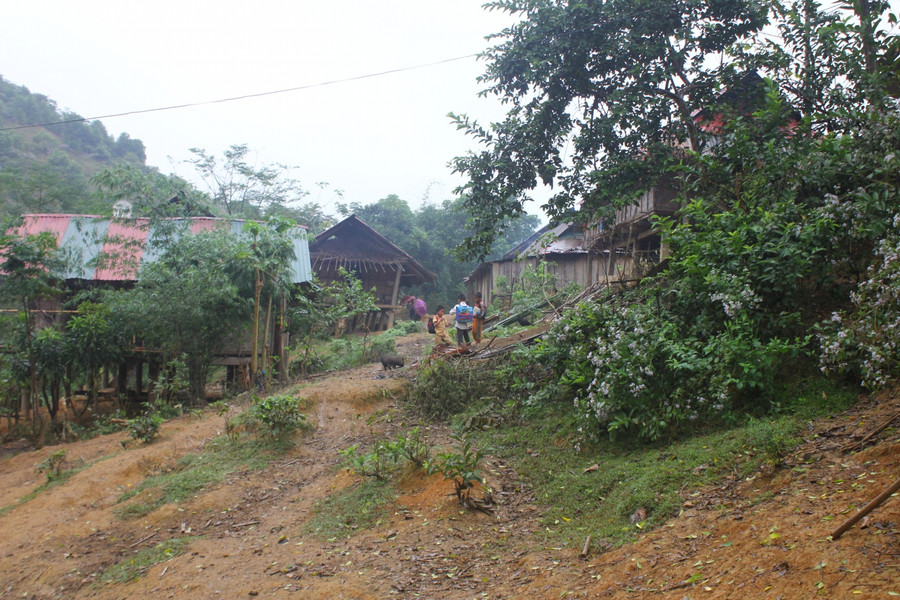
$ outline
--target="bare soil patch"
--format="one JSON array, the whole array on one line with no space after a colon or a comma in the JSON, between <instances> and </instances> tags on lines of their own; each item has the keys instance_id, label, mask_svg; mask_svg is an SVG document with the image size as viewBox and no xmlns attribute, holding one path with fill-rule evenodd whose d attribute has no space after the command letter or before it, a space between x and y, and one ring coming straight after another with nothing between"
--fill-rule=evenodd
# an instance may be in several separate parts
<instances>
[{"instance_id":1,"label":"bare soil patch","mask_svg":"<svg viewBox=\"0 0 900 600\"><path fill-rule=\"evenodd\" d=\"M881 598L900 593L900 497L892 497L835 542L826 538L843 520L900 477L900 423L896 422L856 448L850 447L900 409L900 400L888 394L865 400L845 414L811 425L806 443L774 468L706 490L685 490L684 512L634 544L608 550L593 545L586 559L580 556L584 540L552 548L542 538L541 509L512 467L497 459L489 459L486 470L497 507L493 515L461 508L448 481L410 472L398 483L399 494L381 525L345 538L321 540L306 531L316 502L346 487L359 485L359 479L341 469L338 451L414 425L392 411L411 368L387 372L374 364L312 381L299 392L310 401L306 411L314 428L288 453L262 471L239 471L180 505L164 505L141 519L122 519L113 514L118 497L153 471L198 450L223 431L223 420L208 412L203 418L183 417L167 423L154 443L122 445L124 433L66 445L69 461L82 461L84 467L69 480L0 515L0 598L337 598L360 599L401 598ZM0 508L13 505L44 482L34 466L59 447L49 447L0 459ZM187 553L149 568L140 579L126 584L98 583L98 575L106 568L164 540L178 537L190 540ZM431 341L424 333L401 339L399 349L410 364ZM429 439L443 439L447 432L430 425Z\"/></svg>"}]
</instances>

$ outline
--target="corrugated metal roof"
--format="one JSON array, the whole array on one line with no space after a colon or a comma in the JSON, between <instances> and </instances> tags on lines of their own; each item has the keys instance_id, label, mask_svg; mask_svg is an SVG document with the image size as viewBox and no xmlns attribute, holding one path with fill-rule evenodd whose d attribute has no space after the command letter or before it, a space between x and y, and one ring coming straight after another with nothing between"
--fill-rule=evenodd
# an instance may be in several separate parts
<instances>
[{"instance_id":1,"label":"corrugated metal roof","mask_svg":"<svg viewBox=\"0 0 900 600\"><path fill-rule=\"evenodd\" d=\"M579 224L571 223L563 223L552 227L548 225L543 227L504 255L501 260L514 259L518 256L525 256L576 253L588 253L588 249L584 247L583 227ZM552 240L544 246L548 237Z\"/></svg>"},{"instance_id":2,"label":"corrugated metal roof","mask_svg":"<svg viewBox=\"0 0 900 600\"><path fill-rule=\"evenodd\" d=\"M30 214L24 216L19 231L20 236L48 231L56 237L58 247L66 259L67 267L64 278L100 281L134 281L141 266L158 260L162 253L160 240L171 235L181 235L184 229L151 227L148 219L121 220L91 215ZM186 222L186 229L192 233L224 228L234 235L242 238L244 220L230 220L205 217L166 219L166 224ZM312 279L306 228L298 225L294 243L295 257L291 265L294 283L308 282Z\"/></svg>"}]
</instances>

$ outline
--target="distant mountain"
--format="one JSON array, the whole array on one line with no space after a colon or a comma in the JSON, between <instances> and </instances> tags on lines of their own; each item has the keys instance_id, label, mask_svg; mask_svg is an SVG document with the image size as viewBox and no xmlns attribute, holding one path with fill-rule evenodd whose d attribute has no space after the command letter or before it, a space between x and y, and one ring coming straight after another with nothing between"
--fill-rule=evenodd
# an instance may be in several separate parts
<instances>
[{"instance_id":1,"label":"distant mountain","mask_svg":"<svg viewBox=\"0 0 900 600\"><path fill-rule=\"evenodd\" d=\"M0 75L0 217L31 212L109 213L111 203L97 198L90 180L98 171L124 163L146 170L146 154L143 142L124 133L115 138L109 135L101 121L87 122L75 113L60 111L53 100L7 81Z\"/></svg>"}]
</instances>

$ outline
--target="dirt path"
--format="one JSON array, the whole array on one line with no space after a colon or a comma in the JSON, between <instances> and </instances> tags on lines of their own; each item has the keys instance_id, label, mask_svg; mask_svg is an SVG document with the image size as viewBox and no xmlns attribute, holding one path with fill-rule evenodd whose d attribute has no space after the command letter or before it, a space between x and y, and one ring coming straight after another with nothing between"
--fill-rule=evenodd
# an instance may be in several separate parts
<instances>
[{"instance_id":1,"label":"dirt path","mask_svg":"<svg viewBox=\"0 0 900 600\"><path fill-rule=\"evenodd\" d=\"M0 598L351 598L710 598L881 598L900 593L899 497L890 498L863 524L833 543L825 538L840 522L900 476L900 440L895 423L859 453L844 453L843 446L900 409L900 402L887 396L862 404L849 413L817 425L806 444L776 470L687 497L683 514L637 543L604 553L595 547L587 560L578 557L582 547L546 547L541 538L540 509L511 467L494 459L485 468L498 506L493 516L461 508L452 494L452 487L438 476L407 475L382 524L349 537L322 541L305 531L316 502L359 481L339 468L339 450L410 425L390 419L404 371L383 374L379 366L371 365L323 378L303 389L313 430L290 452L262 471L237 472L181 505L167 504L140 519L121 519L112 512L121 493L185 455L197 451L221 432L223 420L213 415L180 418L164 425L161 438L148 445L132 444L123 450L124 433L67 445L69 460L82 460L86 467L66 481L0 516ZM128 584L99 584L100 571L174 536L189 538L187 553L149 568L141 578ZM0 461L0 508L12 505L44 481L33 467L56 449L39 450ZM428 340L412 335L401 350L412 357ZM428 437L439 440L446 432L434 427Z\"/></svg>"}]
</instances>

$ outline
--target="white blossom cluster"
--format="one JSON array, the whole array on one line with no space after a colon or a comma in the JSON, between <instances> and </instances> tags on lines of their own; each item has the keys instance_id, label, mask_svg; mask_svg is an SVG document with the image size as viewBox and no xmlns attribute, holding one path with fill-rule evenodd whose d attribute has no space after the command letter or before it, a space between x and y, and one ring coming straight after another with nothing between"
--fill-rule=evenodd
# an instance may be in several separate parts
<instances>
[{"instance_id":1,"label":"white blossom cluster","mask_svg":"<svg viewBox=\"0 0 900 600\"><path fill-rule=\"evenodd\" d=\"M825 372L857 372L863 384L870 389L877 389L885 386L900 369L900 348L897 343L900 338L900 238L897 234L900 229L900 213L890 221L895 233L881 241L877 250L879 259L869 267L866 278L850 296L855 309L848 315L833 314L829 321L821 325L824 332L819 335L821 369Z\"/></svg>"},{"instance_id":2,"label":"white blossom cluster","mask_svg":"<svg viewBox=\"0 0 900 600\"><path fill-rule=\"evenodd\" d=\"M710 295L712 302L721 302L725 314L730 318L734 318L743 311L755 309L761 304L762 300L751 287L735 274L729 273L717 273L716 277L720 290Z\"/></svg>"}]
</instances>

